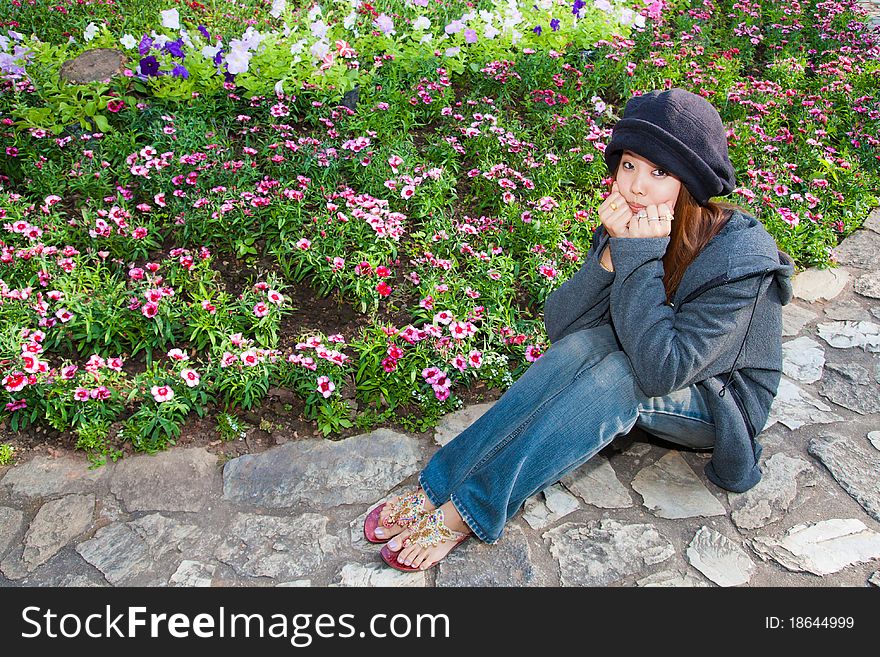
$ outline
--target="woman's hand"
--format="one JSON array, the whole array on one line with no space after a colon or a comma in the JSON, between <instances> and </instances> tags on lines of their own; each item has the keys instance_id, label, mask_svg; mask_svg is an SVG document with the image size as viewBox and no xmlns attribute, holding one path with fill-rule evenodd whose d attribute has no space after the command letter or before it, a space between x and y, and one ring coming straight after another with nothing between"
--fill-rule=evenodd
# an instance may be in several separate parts
<instances>
[{"instance_id":1,"label":"woman's hand","mask_svg":"<svg viewBox=\"0 0 880 657\"><path fill-rule=\"evenodd\" d=\"M658 205L649 205L637 214L631 215L627 237L642 238L652 238L669 236L671 232L671 223L673 219L673 212L666 203Z\"/></svg>"},{"instance_id":2,"label":"woman's hand","mask_svg":"<svg viewBox=\"0 0 880 657\"><path fill-rule=\"evenodd\" d=\"M599 214L600 220L610 237L628 237L630 229L630 221L633 216L631 211L624 197L619 193L617 183L613 182L611 193L599 207Z\"/></svg>"}]
</instances>

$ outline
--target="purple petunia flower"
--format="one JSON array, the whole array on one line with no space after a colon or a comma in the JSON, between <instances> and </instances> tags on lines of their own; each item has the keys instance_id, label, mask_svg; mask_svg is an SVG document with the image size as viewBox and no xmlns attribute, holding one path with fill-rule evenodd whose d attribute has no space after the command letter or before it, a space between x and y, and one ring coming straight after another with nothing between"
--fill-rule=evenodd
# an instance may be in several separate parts
<instances>
[{"instance_id":1,"label":"purple petunia flower","mask_svg":"<svg viewBox=\"0 0 880 657\"><path fill-rule=\"evenodd\" d=\"M464 29L464 39L466 43L471 44L476 43L478 39L478 36L476 31L472 29Z\"/></svg>"},{"instance_id":2,"label":"purple petunia flower","mask_svg":"<svg viewBox=\"0 0 880 657\"><path fill-rule=\"evenodd\" d=\"M224 54L224 50L222 48L218 50L213 59L214 63L219 66L222 63Z\"/></svg>"},{"instance_id":3,"label":"purple petunia flower","mask_svg":"<svg viewBox=\"0 0 880 657\"><path fill-rule=\"evenodd\" d=\"M156 58L157 57L151 55L140 60L140 70L142 75L149 76L155 76L159 75L159 63Z\"/></svg>"},{"instance_id":4,"label":"purple petunia flower","mask_svg":"<svg viewBox=\"0 0 880 657\"><path fill-rule=\"evenodd\" d=\"M572 8L572 12L576 17L582 8L584 8L586 4L584 0L574 0Z\"/></svg>"},{"instance_id":5,"label":"purple petunia flower","mask_svg":"<svg viewBox=\"0 0 880 657\"><path fill-rule=\"evenodd\" d=\"M171 75L176 77L180 77L184 79L189 79L189 73L187 69L181 64L177 64L171 71Z\"/></svg>"},{"instance_id":6,"label":"purple petunia flower","mask_svg":"<svg viewBox=\"0 0 880 657\"><path fill-rule=\"evenodd\" d=\"M538 25L534 27L532 31L536 34L540 36L542 32L542 29L540 25Z\"/></svg>"},{"instance_id":7,"label":"purple petunia flower","mask_svg":"<svg viewBox=\"0 0 880 657\"><path fill-rule=\"evenodd\" d=\"M185 56L183 50L183 43L182 39L179 39L175 41L170 41L165 44L164 50L169 53L174 57L181 59L184 59Z\"/></svg>"},{"instance_id":8,"label":"purple petunia flower","mask_svg":"<svg viewBox=\"0 0 880 657\"><path fill-rule=\"evenodd\" d=\"M144 35L140 42L138 46L139 54L146 55L149 51L153 44L153 40L148 36Z\"/></svg>"},{"instance_id":9,"label":"purple petunia flower","mask_svg":"<svg viewBox=\"0 0 880 657\"><path fill-rule=\"evenodd\" d=\"M560 20L555 18L550 21L550 26L552 30L554 32L559 30L560 26Z\"/></svg>"},{"instance_id":10,"label":"purple petunia flower","mask_svg":"<svg viewBox=\"0 0 880 657\"><path fill-rule=\"evenodd\" d=\"M197 29L198 29L200 33L204 36L206 40L211 41L211 36L207 29L204 25L199 25Z\"/></svg>"}]
</instances>

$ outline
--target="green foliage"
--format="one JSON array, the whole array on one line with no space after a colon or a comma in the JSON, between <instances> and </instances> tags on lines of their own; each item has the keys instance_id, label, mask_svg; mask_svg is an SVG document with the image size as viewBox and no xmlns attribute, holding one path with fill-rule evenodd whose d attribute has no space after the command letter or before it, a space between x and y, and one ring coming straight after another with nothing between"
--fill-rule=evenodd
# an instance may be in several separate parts
<instances>
[{"instance_id":1,"label":"green foliage","mask_svg":"<svg viewBox=\"0 0 880 657\"><path fill-rule=\"evenodd\" d=\"M11 463L13 459L15 450L13 446L7 443L0 443L0 466L4 466Z\"/></svg>"},{"instance_id":2,"label":"green foliage","mask_svg":"<svg viewBox=\"0 0 880 657\"><path fill-rule=\"evenodd\" d=\"M114 462L122 457L122 450L114 446L110 435L111 421L107 419L92 419L79 426L75 431L77 438L76 449L84 450L91 464L90 468L96 468L104 465L108 457Z\"/></svg>"}]
</instances>

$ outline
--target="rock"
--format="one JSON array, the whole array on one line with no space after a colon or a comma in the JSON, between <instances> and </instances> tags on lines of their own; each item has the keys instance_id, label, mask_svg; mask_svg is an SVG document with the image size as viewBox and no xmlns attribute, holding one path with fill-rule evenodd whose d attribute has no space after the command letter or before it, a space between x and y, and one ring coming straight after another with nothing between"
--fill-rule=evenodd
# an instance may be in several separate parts
<instances>
[{"instance_id":1,"label":"rock","mask_svg":"<svg viewBox=\"0 0 880 657\"><path fill-rule=\"evenodd\" d=\"M856 293L869 298L880 299L880 272L875 271L861 276L854 282L853 289Z\"/></svg>"},{"instance_id":2,"label":"rock","mask_svg":"<svg viewBox=\"0 0 880 657\"><path fill-rule=\"evenodd\" d=\"M861 347L871 352L880 351L880 325L872 322L864 321L860 322L836 322L820 323L817 328L819 336L834 348L842 348Z\"/></svg>"},{"instance_id":3,"label":"rock","mask_svg":"<svg viewBox=\"0 0 880 657\"><path fill-rule=\"evenodd\" d=\"M880 451L880 431L872 431L867 434L868 439L873 446ZM2 554L2 549L0 549L0 554Z\"/></svg>"},{"instance_id":4,"label":"rock","mask_svg":"<svg viewBox=\"0 0 880 657\"><path fill-rule=\"evenodd\" d=\"M606 586L628 576L643 572L646 568L662 562L674 555L675 551L671 542L659 533L652 524L624 524L616 520L608 519L585 524L575 523L566 523L544 533L543 538L550 540L550 551L559 563L562 586Z\"/></svg>"},{"instance_id":5,"label":"rock","mask_svg":"<svg viewBox=\"0 0 880 657\"><path fill-rule=\"evenodd\" d=\"M868 386L863 383L852 383L852 377L861 377L856 366L850 366L851 376L844 376L835 371L830 369L816 388L820 395L840 406L847 408L863 415L880 412L880 390L875 386ZM868 380L868 371L861 368L864 372L864 378Z\"/></svg>"},{"instance_id":6,"label":"rock","mask_svg":"<svg viewBox=\"0 0 880 657\"><path fill-rule=\"evenodd\" d=\"M782 377L778 388L777 395L772 404L769 416L764 430L779 422L794 430L806 424L827 423L842 421L841 417L832 412L831 407L798 387L785 377Z\"/></svg>"},{"instance_id":7,"label":"rock","mask_svg":"<svg viewBox=\"0 0 880 657\"><path fill-rule=\"evenodd\" d=\"M634 505L627 488L619 481L613 468L607 458L598 453L581 466L564 476L561 482L566 488L586 503L601 508L628 508ZM631 451L634 445L627 453Z\"/></svg>"},{"instance_id":8,"label":"rock","mask_svg":"<svg viewBox=\"0 0 880 657\"><path fill-rule=\"evenodd\" d=\"M783 323L783 337L789 337L798 335L806 324L811 322L817 318L818 314L792 302L783 307L782 311Z\"/></svg>"},{"instance_id":9,"label":"rock","mask_svg":"<svg viewBox=\"0 0 880 657\"><path fill-rule=\"evenodd\" d=\"M870 313L856 301L852 300L839 301L825 309L825 317L830 320L849 321L869 321L871 317Z\"/></svg>"},{"instance_id":10,"label":"rock","mask_svg":"<svg viewBox=\"0 0 880 657\"><path fill-rule=\"evenodd\" d=\"M872 574L868 579L868 583L872 584L873 586L880 587L880 570Z\"/></svg>"},{"instance_id":11,"label":"rock","mask_svg":"<svg viewBox=\"0 0 880 657\"><path fill-rule=\"evenodd\" d=\"M880 233L880 208L875 208L869 215L863 224L863 228L874 231L876 233Z\"/></svg>"},{"instance_id":12,"label":"rock","mask_svg":"<svg viewBox=\"0 0 880 657\"><path fill-rule=\"evenodd\" d=\"M359 86L355 86L354 88L344 94L339 104L351 110L355 110L359 99Z\"/></svg>"},{"instance_id":13,"label":"rock","mask_svg":"<svg viewBox=\"0 0 880 657\"><path fill-rule=\"evenodd\" d=\"M347 504L368 504L383 496L400 482L418 470L421 457L417 439L386 429L380 429L370 433L348 438L343 441L307 440L297 441L274 447L258 455L245 455L227 462L223 472L224 496L227 500L271 508L286 508L302 503L321 509Z\"/></svg>"},{"instance_id":14,"label":"rock","mask_svg":"<svg viewBox=\"0 0 880 657\"><path fill-rule=\"evenodd\" d=\"M744 551L735 543L722 534L703 525L697 532L686 551L687 558L692 565L709 579L720 586L736 586L748 583L755 570L755 565Z\"/></svg>"},{"instance_id":15,"label":"rock","mask_svg":"<svg viewBox=\"0 0 880 657\"><path fill-rule=\"evenodd\" d=\"M185 558L197 561L205 554L210 554L219 538L196 526L168 518L158 513L148 515L126 523L114 523L98 530L94 538L80 543L76 548L82 557L103 573L107 580L115 586L165 586Z\"/></svg>"},{"instance_id":16,"label":"rock","mask_svg":"<svg viewBox=\"0 0 880 657\"><path fill-rule=\"evenodd\" d=\"M726 511L722 504L713 496L677 451L670 451L654 464L643 469L637 473L632 482L632 488L643 497L645 506L653 514L663 518L675 519L702 516L725 515Z\"/></svg>"},{"instance_id":17,"label":"rock","mask_svg":"<svg viewBox=\"0 0 880 657\"><path fill-rule=\"evenodd\" d=\"M7 507L0 507L0 559L3 558L8 548L12 545L22 529L24 518L24 514L19 510Z\"/></svg>"},{"instance_id":18,"label":"rock","mask_svg":"<svg viewBox=\"0 0 880 657\"><path fill-rule=\"evenodd\" d=\"M805 301L812 303L821 299L830 300L838 296L850 280L851 276L848 272L840 269L828 269L822 270L815 268L810 268L796 275L792 281L794 296Z\"/></svg>"},{"instance_id":19,"label":"rock","mask_svg":"<svg viewBox=\"0 0 880 657\"><path fill-rule=\"evenodd\" d=\"M176 449L154 455L136 456L119 461L110 481L111 492L120 499L128 511L171 511L200 512L212 498L219 499L220 487L220 471L217 461L217 457L203 448Z\"/></svg>"},{"instance_id":20,"label":"rock","mask_svg":"<svg viewBox=\"0 0 880 657\"><path fill-rule=\"evenodd\" d=\"M26 565L28 571L32 571L38 566L44 563L72 540L87 530L92 523L95 509L95 496L91 494L82 495L74 494L48 502L41 507L31 524L25 537L22 560Z\"/></svg>"},{"instance_id":21,"label":"rock","mask_svg":"<svg viewBox=\"0 0 880 657\"><path fill-rule=\"evenodd\" d=\"M554 484L541 493L525 500L523 519L533 528L537 530L545 528L572 512L580 508L580 504L575 497L571 495L558 484Z\"/></svg>"},{"instance_id":22,"label":"rock","mask_svg":"<svg viewBox=\"0 0 880 657\"><path fill-rule=\"evenodd\" d=\"M870 373L866 368L855 363L826 363L825 367L831 371L838 374L849 383L861 385L869 384L871 380Z\"/></svg>"},{"instance_id":23,"label":"rock","mask_svg":"<svg viewBox=\"0 0 880 657\"><path fill-rule=\"evenodd\" d=\"M276 584L276 587L301 588L306 587L311 587L312 583L310 579L301 579L287 582L283 582Z\"/></svg>"},{"instance_id":24,"label":"rock","mask_svg":"<svg viewBox=\"0 0 880 657\"><path fill-rule=\"evenodd\" d=\"M803 524L792 527L781 540L767 536L759 536L751 540L750 544L755 552L764 559L771 558L791 571L812 573L821 576L837 572L853 564L867 562L880 557L880 534L869 530L862 522L856 519L829 519L810 525Z\"/></svg>"},{"instance_id":25,"label":"rock","mask_svg":"<svg viewBox=\"0 0 880 657\"><path fill-rule=\"evenodd\" d=\"M19 582L24 587L30 587L34 586L63 588L108 587L109 585L100 572L87 562L71 547L65 547Z\"/></svg>"},{"instance_id":26,"label":"rock","mask_svg":"<svg viewBox=\"0 0 880 657\"><path fill-rule=\"evenodd\" d=\"M211 587L216 565L189 560L183 560L170 578L169 583L174 586L183 587Z\"/></svg>"},{"instance_id":27,"label":"rock","mask_svg":"<svg viewBox=\"0 0 880 657\"><path fill-rule=\"evenodd\" d=\"M657 572L650 575L637 581L637 585L641 587L709 587L710 585L696 576L690 573L681 573L677 571L666 571Z\"/></svg>"},{"instance_id":28,"label":"rock","mask_svg":"<svg viewBox=\"0 0 880 657\"><path fill-rule=\"evenodd\" d=\"M446 444L467 428L493 406L495 402L491 402L469 406L449 414L443 416L435 429L434 436L435 443L441 446Z\"/></svg>"},{"instance_id":29,"label":"rock","mask_svg":"<svg viewBox=\"0 0 880 657\"><path fill-rule=\"evenodd\" d=\"M63 63L60 70L60 77L70 83L81 84L108 80L114 76L123 74L128 58L122 51L108 48L98 48L85 51L75 58Z\"/></svg>"},{"instance_id":30,"label":"rock","mask_svg":"<svg viewBox=\"0 0 880 657\"><path fill-rule=\"evenodd\" d=\"M453 550L439 565L435 585L441 587L511 587L544 586L550 584L549 575L539 569L530 549L528 541L522 528L516 524L508 524L498 542L493 545L486 544L472 537Z\"/></svg>"},{"instance_id":31,"label":"rock","mask_svg":"<svg viewBox=\"0 0 880 657\"><path fill-rule=\"evenodd\" d=\"M880 254L880 236L872 231L857 230L842 241L833 251L837 264L864 269L872 269L877 266L878 258Z\"/></svg>"},{"instance_id":32,"label":"rock","mask_svg":"<svg viewBox=\"0 0 880 657\"><path fill-rule=\"evenodd\" d=\"M790 378L807 383L818 381L821 377L826 355L820 344L811 338L804 336L784 343L782 347L783 351L783 372Z\"/></svg>"},{"instance_id":33,"label":"rock","mask_svg":"<svg viewBox=\"0 0 880 657\"><path fill-rule=\"evenodd\" d=\"M820 460L831 473L835 479L865 510L874 519L880 521L880 485L878 485L878 472L880 472L880 453L865 446L863 442L832 434L812 439L808 446L808 452Z\"/></svg>"},{"instance_id":34,"label":"rock","mask_svg":"<svg viewBox=\"0 0 880 657\"><path fill-rule=\"evenodd\" d=\"M426 571L407 573L390 568L383 563L366 565L358 564L345 564L339 573L340 581L338 586L345 587L426 587Z\"/></svg>"},{"instance_id":35,"label":"rock","mask_svg":"<svg viewBox=\"0 0 880 657\"><path fill-rule=\"evenodd\" d=\"M231 566L239 575L246 577L267 577L275 579L296 579L313 573L325 565L325 557L337 553L341 546L339 539L328 535L326 527L328 521L326 517L312 513L283 517L238 513L227 533L226 540L218 546L214 553L216 558Z\"/></svg>"},{"instance_id":36,"label":"rock","mask_svg":"<svg viewBox=\"0 0 880 657\"><path fill-rule=\"evenodd\" d=\"M801 459L779 453L766 460L762 468L762 480L751 489L743 493L728 493L732 521L741 529L754 529L780 520L785 514L798 492L798 479L802 474L814 474L813 466Z\"/></svg>"},{"instance_id":37,"label":"rock","mask_svg":"<svg viewBox=\"0 0 880 657\"><path fill-rule=\"evenodd\" d=\"M11 486L15 495L31 497L49 497L73 493L91 492L96 486L104 484L113 468L112 463L95 470L89 470L90 462L84 457L65 456L55 459L45 456L38 456L28 462L10 469L2 479L2 484Z\"/></svg>"}]
</instances>

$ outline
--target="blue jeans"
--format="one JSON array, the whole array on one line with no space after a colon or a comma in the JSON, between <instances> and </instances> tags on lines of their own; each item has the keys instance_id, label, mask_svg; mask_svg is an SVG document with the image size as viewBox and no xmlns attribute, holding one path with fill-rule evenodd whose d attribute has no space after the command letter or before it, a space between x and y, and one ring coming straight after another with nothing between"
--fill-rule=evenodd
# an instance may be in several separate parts
<instances>
[{"instance_id":1,"label":"blue jeans","mask_svg":"<svg viewBox=\"0 0 880 657\"><path fill-rule=\"evenodd\" d=\"M694 385L662 397L648 397L638 388L629 358L623 352L609 324L569 334L550 347L483 416L434 454L418 479L429 500L437 507L450 500L479 540L496 543L506 522L517 512L526 499L558 481L562 476L584 463L614 439L637 426L661 438L695 448L713 447L716 430L701 390Z\"/></svg>"}]
</instances>

